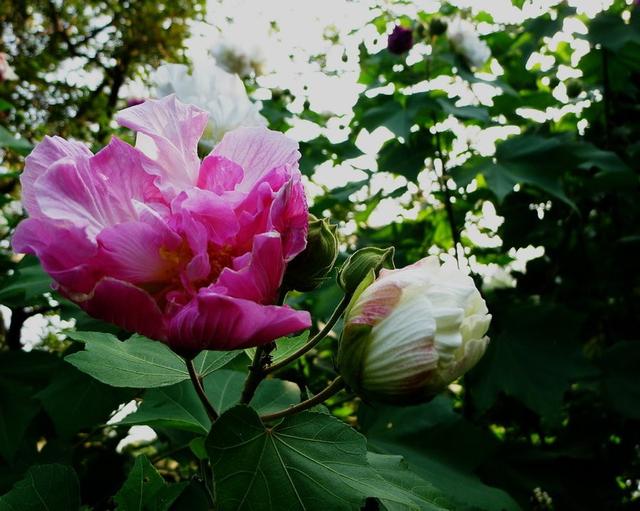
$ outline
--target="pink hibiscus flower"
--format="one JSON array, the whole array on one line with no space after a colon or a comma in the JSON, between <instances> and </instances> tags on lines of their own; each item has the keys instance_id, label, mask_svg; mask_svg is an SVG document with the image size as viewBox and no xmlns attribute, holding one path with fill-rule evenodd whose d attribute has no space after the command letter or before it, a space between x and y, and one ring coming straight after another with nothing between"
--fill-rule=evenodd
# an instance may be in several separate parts
<instances>
[{"instance_id":1,"label":"pink hibiscus flower","mask_svg":"<svg viewBox=\"0 0 640 511\"><path fill-rule=\"evenodd\" d=\"M106 147L94 155L84 145L57 137L46 137L28 157L22 178L23 202L29 217L18 226L12 241L15 251L36 255L55 282L55 288L92 315L126 329L167 343L178 352L193 353L205 349L225 350L259 345L310 326L309 313L275 305L287 263L306 247L308 211L299 171L297 144L280 133L263 128L240 128L229 133L202 162L197 155L198 141L207 123L207 114L170 96L160 100L149 100L120 112L116 121L138 133L135 148L114 137Z\"/></svg>"}]
</instances>

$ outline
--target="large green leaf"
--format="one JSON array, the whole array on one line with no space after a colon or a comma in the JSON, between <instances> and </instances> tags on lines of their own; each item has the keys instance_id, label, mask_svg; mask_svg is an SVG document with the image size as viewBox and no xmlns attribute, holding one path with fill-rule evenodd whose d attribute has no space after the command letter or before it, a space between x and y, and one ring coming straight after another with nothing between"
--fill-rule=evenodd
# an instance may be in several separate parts
<instances>
[{"instance_id":1,"label":"large green leaf","mask_svg":"<svg viewBox=\"0 0 640 511\"><path fill-rule=\"evenodd\" d=\"M110 415L119 405L132 399L136 392L130 389L110 387L98 381L70 366L64 365L50 384L36 395L51 418L59 435L63 437L69 437L83 429L98 425L106 422Z\"/></svg>"},{"instance_id":2,"label":"large green leaf","mask_svg":"<svg viewBox=\"0 0 640 511\"><path fill-rule=\"evenodd\" d=\"M384 455L373 453L368 453L367 458L370 464L380 476L406 494L407 498L412 501L416 508L422 511L441 511L454 509L442 498L441 493L430 483L410 471L408 464L400 456ZM383 508L389 511L404 511L413 507L400 503L382 499Z\"/></svg>"},{"instance_id":3,"label":"large green leaf","mask_svg":"<svg viewBox=\"0 0 640 511\"><path fill-rule=\"evenodd\" d=\"M404 487L418 487L415 492L434 504L444 508L458 511L497 510L519 510L517 503L503 491L485 484L475 475L475 471L484 460L491 458L495 452L496 446L492 437L470 424L454 411L449 399L439 396L429 403L413 407L374 406L362 405L359 410L359 422L371 448L379 453L402 456L408 462L409 468L415 475L406 472L402 477L402 483L395 478L387 477L388 471L384 470L383 476ZM422 486L415 478L424 479ZM391 462L388 458L387 470Z\"/></svg>"},{"instance_id":4,"label":"large green leaf","mask_svg":"<svg viewBox=\"0 0 640 511\"><path fill-rule=\"evenodd\" d=\"M366 440L350 427L328 414L307 412L285 418L280 424L267 428L252 409L240 405L230 410L215 423L207 440L207 447L212 461L219 507L228 511L241 510L281 510L285 504L288 510L326 510L359 509L367 497L375 497L404 505L413 510L420 509L404 491L389 483L372 469L366 460Z\"/></svg>"},{"instance_id":5,"label":"large green leaf","mask_svg":"<svg viewBox=\"0 0 640 511\"><path fill-rule=\"evenodd\" d=\"M145 388L168 386L190 379L184 360L162 343L136 335L125 341L121 341L113 335L99 332L68 332L68 337L85 343L85 350L68 356L65 359L82 371L109 385L118 387ZM208 374L223 366L240 352L203 352L194 361L196 368L203 374Z\"/></svg>"},{"instance_id":6,"label":"large green leaf","mask_svg":"<svg viewBox=\"0 0 640 511\"><path fill-rule=\"evenodd\" d=\"M28 388L16 385L15 382L2 379L0 379L0 456L7 462L12 462L23 438L27 427L38 412L40 408L39 403L33 399L31 394Z\"/></svg>"},{"instance_id":7,"label":"large green leaf","mask_svg":"<svg viewBox=\"0 0 640 511\"><path fill-rule=\"evenodd\" d=\"M475 370L469 374L470 392L478 406L483 410L492 405L499 393L515 397L547 420L556 421L561 418L563 396L570 383L593 372L582 353L578 341L579 330L583 319L580 315L560 305L548 304L542 305L514 304L501 313L501 331L491 340L487 352Z\"/></svg>"},{"instance_id":8,"label":"large green leaf","mask_svg":"<svg viewBox=\"0 0 640 511\"><path fill-rule=\"evenodd\" d=\"M134 465L129 474L127 479L114 498L117 505L116 511L167 511L185 488L188 483L167 484L150 462L145 455L136 458Z\"/></svg>"},{"instance_id":9,"label":"large green leaf","mask_svg":"<svg viewBox=\"0 0 640 511\"><path fill-rule=\"evenodd\" d=\"M77 476L71 467L58 464L32 466L24 478L14 485L13 489L0 498L0 511L77 511L80 506L80 490Z\"/></svg>"},{"instance_id":10,"label":"large green leaf","mask_svg":"<svg viewBox=\"0 0 640 511\"><path fill-rule=\"evenodd\" d=\"M151 389L145 393L143 401L137 411L124 418L119 424L128 425L142 424L152 426L159 426L190 431L200 434L206 434L209 430L210 422L202 405L190 381L167 387ZM207 396L217 412L221 414L239 402L246 375L240 371L219 370L204 379L204 385ZM263 414L283 409L300 401L300 391L297 385L291 382L275 379L261 381L250 404L254 409Z\"/></svg>"}]
</instances>

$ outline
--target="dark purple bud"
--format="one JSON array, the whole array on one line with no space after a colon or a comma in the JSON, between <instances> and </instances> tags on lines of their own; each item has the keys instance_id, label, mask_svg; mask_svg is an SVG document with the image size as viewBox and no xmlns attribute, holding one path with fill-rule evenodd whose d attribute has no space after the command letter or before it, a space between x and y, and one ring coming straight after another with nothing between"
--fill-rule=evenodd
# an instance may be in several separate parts
<instances>
[{"instance_id":1,"label":"dark purple bud","mask_svg":"<svg viewBox=\"0 0 640 511\"><path fill-rule=\"evenodd\" d=\"M388 50L392 53L399 55L405 53L411 49L413 45L413 41L412 30L396 25L393 31L388 37Z\"/></svg>"},{"instance_id":2,"label":"dark purple bud","mask_svg":"<svg viewBox=\"0 0 640 511\"><path fill-rule=\"evenodd\" d=\"M138 105L144 103L145 99L143 98L136 97L132 97L127 99L127 107L130 107Z\"/></svg>"}]
</instances>

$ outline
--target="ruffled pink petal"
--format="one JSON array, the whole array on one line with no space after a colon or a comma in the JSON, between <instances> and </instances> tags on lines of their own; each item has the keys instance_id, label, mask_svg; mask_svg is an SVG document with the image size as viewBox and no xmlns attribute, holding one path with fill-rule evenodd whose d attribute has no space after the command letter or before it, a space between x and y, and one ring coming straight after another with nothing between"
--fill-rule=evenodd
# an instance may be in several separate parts
<instances>
[{"instance_id":1,"label":"ruffled pink petal","mask_svg":"<svg viewBox=\"0 0 640 511\"><path fill-rule=\"evenodd\" d=\"M290 181L278 191L270 209L269 215L268 228L273 229L281 233L283 244L283 255L287 263L305 249L307 241L308 221L308 207L304 189L299 176L294 175Z\"/></svg>"},{"instance_id":2,"label":"ruffled pink petal","mask_svg":"<svg viewBox=\"0 0 640 511\"><path fill-rule=\"evenodd\" d=\"M158 100L147 100L143 103L123 110L116 117L117 123L138 132L138 147L150 158L151 162L145 162L145 167L148 172L159 177L158 185L163 191L172 190L176 191L195 184L198 178L200 162L197 152L198 142L207 123L207 114L193 105L185 104L177 100L174 94Z\"/></svg>"},{"instance_id":3,"label":"ruffled pink petal","mask_svg":"<svg viewBox=\"0 0 640 511\"><path fill-rule=\"evenodd\" d=\"M107 322L113 323L125 330L131 332L136 332L153 339L160 340L166 340L165 322L159 307L150 295L145 291L129 283L109 277L105 277L98 282L91 294L83 296L69 296L90 315Z\"/></svg>"},{"instance_id":4,"label":"ruffled pink petal","mask_svg":"<svg viewBox=\"0 0 640 511\"><path fill-rule=\"evenodd\" d=\"M65 220L78 227L86 228L90 239L94 239L103 228L127 221L136 220L138 216L136 204L148 200L152 191L151 177L144 172L141 166L141 157L140 152L114 137L110 144L92 158L73 160L65 158L52 165L35 183L34 189L37 203L43 215L53 219Z\"/></svg>"},{"instance_id":5,"label":"ruffled pink petal","mask_svg":"<svg viewBox=\"0 0 640 511\"><path fill-rule=\"evenodd\" d=\"M180 311L171 321L169 327L169 344L175 349L188 351L211 350L229 350L261 345L283 336L308 328L312 323L308 312L295 310L285 306L264 306L248 300L234 298L206 291L202 291L197 297Z\"/></svg>"},{"instance_id":6,"label":"ruffled pink petal","mask_svg":"<svg viewBox=\"0 0 640 511\"><path fill-rule=\"evenodd\" d=\"M228 191L233 191L237 185L241 182L244 176L244 171L239 165L221 156L209 155L204 159L200 168L197 184L198 187L215 193L220 195Z\"/></svg>"},{"instance_id":7,"label":"ruffled pink petal","mask_svg":"<svg viewBox=\"0 0 640 511\"><path fill-rule=\"evenodd\" d=\"M31 217L40 216L41 212L36 200L36 192L34 186L37 179L45 173L48 168L58 161L65 158L70 158L74 160L88 158L92 156L91 152L87 147L80 143L73 141L68 141L58 136L52 137L46 136L35 148L25 160L25 168L20 178L22 187L22 201L25 208Z\"/></svg>"},{"instance_id":8,"label":"ruffled pink petal","mask_svg":"<svg viewBox=\"0 0 640 511\"><path fill-rule=\"evenodd\" d=\"M77 227L46 219L30 218L21 222L17 227L12 239L12 246L15 252L33 254L39 258L44 269L48 273L61 285L73 292L87 293L94 287L96 282L101 277L101 270L94 260L98 248L88 239L84 230Z\"/></svg>"},{"instance_id":9,"label":"ruffled pink petal","mask_svg":"<svg viewBox=\"0 0 640 511\"><path fill-rule=\"evenodd\" d=\"M263 127L242 127L226 133L222 140L214 149L212 154L225 157L239 165L244 171L244 179L237 185L236 190L249 192L259 180L273 168L286 166L295 167L300 157L297 143L280 133Z\"/></svg>"},{"instance_id":10,"label":"ruffled pink petal","mask_svg":"<svg viewBox=\"0 0 640 511\"><path fill-rule=\"evenodd\" d=\"M214 286L210 290L218 291L233 297L249 300L263 304L274 303L281 285L285 267L283 256L281 236L274 231L255 236L252 253L249 258L243 256L235 261L240 266L233 269L228 267L223 270Z\"/></svg>"},{"instance_id":11,"label":"ruffled pink petal","mask_svg":"<svg viewBox=\"0 0 640 511\"><path fill-rule=\"evenodd\" d=\"M206 229L208 236L208 241L221 245L225 244L235 236L239 228L239 224L237 215L229 201L213 192L194 187L182 192L172 203L172 212L177 217L183 217L183 222L187 222L189 217L195 219ZM188 228L184 228L184 232L188 235Z\"/></svg>"},{"instance_id":12,"label":"ruffled pink petal","mask_svg":"<svg viewBox=\"0 0 640 511\"><path fill-rule=\"evenodd\" d=\"M140 221L122 223L102 230L97 238L99 249L98 260L105 273L112 277L136 284L169 281L175 273L180 256L182 238L168 227L161 219L149 216L146 222Z\"/></svg>"}]
</instances>

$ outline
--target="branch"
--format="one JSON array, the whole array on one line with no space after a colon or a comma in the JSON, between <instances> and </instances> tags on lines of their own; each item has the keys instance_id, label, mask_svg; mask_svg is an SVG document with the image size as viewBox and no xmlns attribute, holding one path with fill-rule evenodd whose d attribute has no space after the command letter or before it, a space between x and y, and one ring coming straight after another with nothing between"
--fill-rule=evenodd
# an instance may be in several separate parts
<instances>
[{"instance_id":1,"label":"branch","mask_svg":"<svg viewBox=\"0 0 640 511\"><path fill-rule=\"evenodd\" d=\"M260 417L263 422L269 422L285 416L292 415L308 409L327 400L329 398L344 388L344 382L341 376L338 376L332 383L319 393L307 400L283 410L270 414L264 415Z\"/></svg>"},{"instance_id":2,"label":"branch","mask_svg":"<svg viewBox=\"0 0 640 511\"><path fill-rule=\"evenodd\" d=\"M211 403L208 399L204 390L201 377L197 373L192 359L185 358L185 361L188 371L190 377L197 394L205 409L210 420L213 424L218 417L217 413Z\"/></svg>"},{"instance_id":3,"label":"branch","mask_svg":"<svg viewBox=\"0 0 640 511\"><path fill-rule=\"evenodd\" d=\"M347 307L349 302L349 297L345 295L334 311L330 318L323 328L304 345L292 354L280 361L264 369L265 374L269 374L287 365L308 352L317 344L326 337Z\"/></svg>"}]
</instances>

